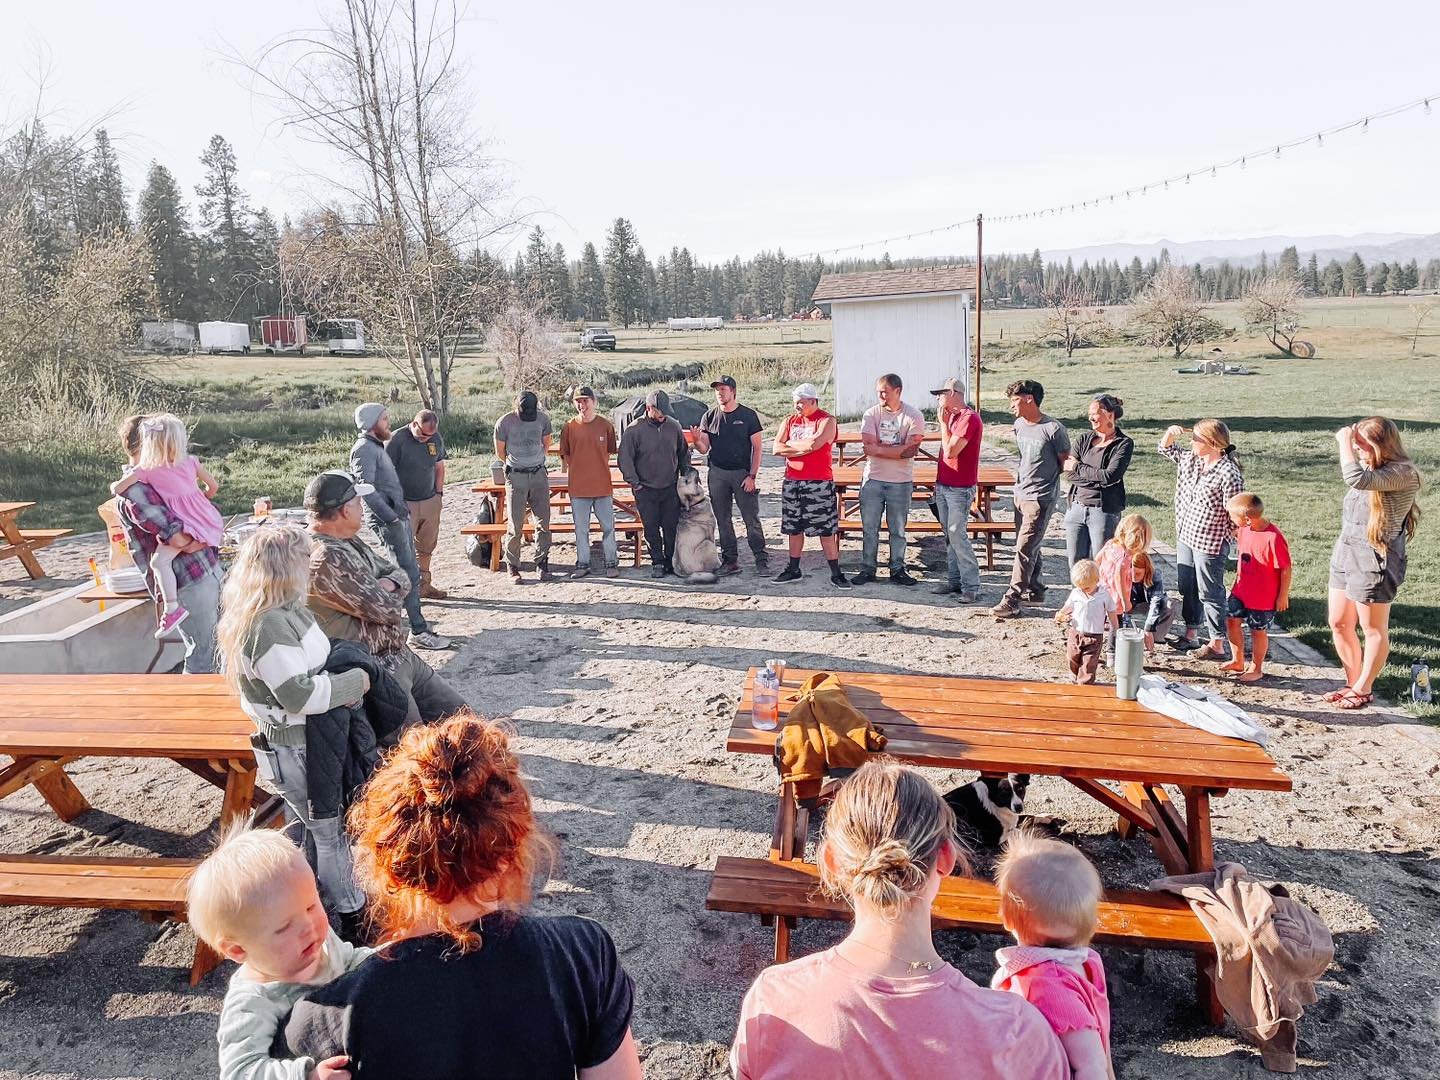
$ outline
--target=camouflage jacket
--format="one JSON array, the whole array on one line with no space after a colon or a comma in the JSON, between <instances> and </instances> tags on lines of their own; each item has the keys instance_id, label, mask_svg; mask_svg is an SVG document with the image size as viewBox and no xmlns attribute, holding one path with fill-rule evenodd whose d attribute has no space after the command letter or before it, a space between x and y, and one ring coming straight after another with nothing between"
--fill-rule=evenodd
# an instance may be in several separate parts
<instances>
[{"instance_id":1,"label":"camouflage jacket","mask_svg":"<svg viewBox=\"0 0 1440 1080\"><path fill-rule=\"evenodd\" d=\"M410 587L409 576L356 537L344 539L311 532L310 587L308 605L328 638L360 641L379 659L396 652L406 644L409 627L404 601ZM387 579L395 584L395 591L387 591L380 583Z\"/></svg>"}]
</instances>

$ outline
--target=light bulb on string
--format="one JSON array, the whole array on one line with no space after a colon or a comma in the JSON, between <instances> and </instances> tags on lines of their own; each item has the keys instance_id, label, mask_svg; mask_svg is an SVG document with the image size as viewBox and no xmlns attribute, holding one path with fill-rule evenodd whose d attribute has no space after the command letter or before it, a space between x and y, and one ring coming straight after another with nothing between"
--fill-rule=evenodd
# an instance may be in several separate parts
<instances>
[{"instance_id":1,"label":"light bulb on string","mask_svg":"<svg viewBox=\"0 0 1440 1080\"><path fill-rule=\"evenodd\" d=\"M1368 134L1370 119L1366 117L1362 125L1362 134Z\"/></svg>"},{"instance_id":2,"label":"light bulb on string","mask_svg":"<svg viewBox=\"0 0 1440 1080\"><path fill-rule=\"evenodd\" d=\"M1240 166L1243 171L1247 165L1247 160L1245 157L1241 157Z\"/></svg>"},{"instance_id":3,"label":"light bulb on string","mask_svg":"<svg viewBox=\"0 0 1440 1080\"><path fill-rule=\"evenodd\" d=\"M1277 158L1281 158L1281 146L1277 145L1274 152L1274 156Z\"/></svg>"},{"instance_id":4,"label":"light bulb on string","mask_svg":"<svg viewBox=\"0 0 1440 1080\"><path fill-rule=\"evenodd\" d=\"M1324 138L1323 133L1317 133L1316 139L1318 148L1324 148Z\"/></svg>"},{"instance_id":5,"label":"light bulb on string","mask_svg":"<svg viewBox=\"0 0 1440 1080\"><path fill-rule=\"evenodd\" d=\"M1216 178L1217 174L1217 166L1212 166L1210 174L1212 178Z\"/></svg>"},{"instance_id":6,"label":"light bulb on string","mask_svg":"<svg viewBox=\"0 0 1440 1080\"><path fill-rule=\"evenodd\" d=\"M1426 98L1423 103L1423 110L1425 115L1431 115L1433 110L1431 104L1430 99Z\"/></svg>"}]
</instances>

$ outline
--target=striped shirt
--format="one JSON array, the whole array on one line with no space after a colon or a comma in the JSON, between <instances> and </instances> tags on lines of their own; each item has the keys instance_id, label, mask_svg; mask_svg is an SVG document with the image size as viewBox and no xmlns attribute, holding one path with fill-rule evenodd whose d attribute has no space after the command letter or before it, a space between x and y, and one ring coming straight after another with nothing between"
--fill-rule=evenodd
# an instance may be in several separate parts
<instances>
[{"instance_id":1,"label":"striped shirt","mask_svg":"<svg viewBox=\"0 0 1440 1080\"><path fill-rule=\"evenodd\" d=\"M1369 469L1357 461L1342 464L1342 478L1351 490L1364 492L1377 491L1381 493L1382 505L1382 520L1381 533L1387 544L1392 543L1402 530L1405 521L1416 501L1421 485L1420 472L1407 462L1391 462L1376 469ZM1368 507L1366 518L1368 525Z\"/></svg>"}]
</instances>

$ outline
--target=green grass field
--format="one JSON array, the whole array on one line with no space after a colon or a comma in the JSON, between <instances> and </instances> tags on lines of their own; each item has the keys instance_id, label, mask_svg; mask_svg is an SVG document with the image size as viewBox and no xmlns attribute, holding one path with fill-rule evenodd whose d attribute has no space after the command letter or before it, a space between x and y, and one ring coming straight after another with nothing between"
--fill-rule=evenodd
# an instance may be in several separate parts
<instances>
[{"instance_id":1,"label":"green grass field","mask_svg":"<svg viewBox=\"0 0 1440 1080\"><path fill-rule=\"evenodd\" d=\"M1180 362L1145 347L1119 346L1077 351L1074 357L1024 344L1041 315L1032 309L986 312L982 408L996 443L1004 443L1009 420L1002 389L1015 378L1036 377L1047 387L1045 410L1079 430L1089 398L1103 390L1126 399L1125 426L1140 447L1127 479L1131 508L1149 516L1160 538L1173 541L1173 470L1152 449L1166 425L1217 415L1230 425L1250 485L1289 540L1297 562L1289 627L1328 654L1324 604L1328 553L1338 527L1341 488L1333 435L1336 427L1375 412L1400 422L1408 448L1433 487L1440 484L1440 318L1434 319L1411 352L1411 297L1310 302L1302 336L1318 345L1319 357L1306 361L1282 358L1262 339L1240 336L1220 342L1231 360L1251 367L1252 376L1176 375ZM359 400L386 400L393 385L402 387L394 412L403 419L419 405L416 396L384 358L252 357L157 359L154 372L184 395L195 448L225 485L219 503L229 513L246 509L257 494L271 495L279 505L297 505L307 479L321 469L343 464L354 436L349 414ZM743 326L714 332L620 331L618 352L578 354L577 360L608 408L627 395L690 375L694 396L709 397L708 379L731 372L742 385L742 398L771 422L789 410L788 387L809 377L822 382L830 357L830 323ZM45 439L0 449L0 490L5 498L36 500L27 523L89 531L101 527L94 511L120 464L108 441L51 432ZM1440 550L1435 541L1440 504L1426 496L1430 515L1411 549L1408 579L1392 614L1394 653L1381 690L1393 699L1408 688L1410 661L1423 657L1440 668ZM509 405L492 358L476 349L456 361L454 405L444 425L455 480L470 480L488 467L493 421ZM1235 305L1219 305L1216 315L1243 332Z\"/></svg>"}]
</instances>

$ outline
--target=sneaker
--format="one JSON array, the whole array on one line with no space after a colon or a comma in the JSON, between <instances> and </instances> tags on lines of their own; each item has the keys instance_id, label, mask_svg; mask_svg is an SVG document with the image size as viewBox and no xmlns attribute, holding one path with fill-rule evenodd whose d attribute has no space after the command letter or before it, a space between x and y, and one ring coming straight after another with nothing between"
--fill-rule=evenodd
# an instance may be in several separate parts
<instances>
[{"instance_id":1,"label":"sneaker","mask_svg":"<svg viewBox=\"0 0 1440 1080\"><path fill-rule=\"evenodd\" d=\"M588 564L577 564L575 568L571 571L571 578L583 578L589 576L590 572L590 568Z\"/></svg>"},{"instance_id":2,"label":"sneaker","mask_svg":"<svg viewBox=\"0 0 1440 1080\"><path fill-rule=\"evenodd\" d=\"M556 576L551 571L547 560L542 560L537 563L538 578L542 582L549 582L554 580Z\"/></svg>"},{"instance_id":3,"label":"sneaker","mask_svg":"<svg viewBox=\"0 0 1440 1080\"><path fill-rule=\"evenodd\" d=\"M788 567L772 580L777 583L789 583L802 580L803 576L801 570L797 567Z\"/></svg>"},{"instance_id":4,"label":"sneaker","mask_svg":"<svg viewBox=\"0 0 1440 1080\"><path fill-rule=\"evenodd\" d=\"M509 577L512 583L520 584L523 580L519 567L514 565L508 565L507 569Z\"/></svg>"},{"instance_id":5,"label":"sneaker","mask_svg":"<svg viewBox=\"0 0 1440 1080\"><path fill-rule=\"evenodd\" d=\"M845 577L843 573L836 571L830 575L831 584L838 588L845 589L852 589L852 582ZM873 574L870 580L874 580Z\"/></svg>"},{"instance_id":6,"label":"sneaker","mask_svg":"<svg viewBox=\"0 0 1440 1080\"><path fill-rule=\"evenodd\" d=\"M998 620L1008 619L1017 617L1021 615L1021 610L1018 606L1002 601L990 609L990 614Z\"/></svg>"},{"instance_id":7,"label":"sneaker","mask_svg":"<svg viewBox=\"0 0 1440 1080\"><path fill-rule=\"evenodd\" d=\"M957 590L956 602L963 605L977 604L980 600L980 593L976 592L966 592L961 590Z\"/></svg>"},{"instance_id":8,"label":"sneaker","mask_svg":"<svg viewBox=\"0 0 1440 1080\"><path fill-rule=\"evenodd\" d=\"M605 572L606 578L614 578L618 576L618 566L607 566Z\"/></svg>"},{"instance_id":9,"label":"sneaker","mask_svg":"<svg viewBox=\"0 0 1440 1080\"><path fill-rule=\"evenodd\" d=\"M155 639L163 639L169 637L188 616L188 610L182 606L177 606L163 615L154 634Z\"/></svg>"},{"instance_id":10,"label":"sneaker","mask_svg":"<svg viewBox=\"0 0 1440 1080\"><path fill-rule=\"evenodd\" d=\"M892 583L904 586L913 586L919 584L918 580L903 569L890 572L889 578Z\"/></svg>"},{"instance_id":11,"label":"sneaker","mask_svg":"<svg viewBox=\"0 0 1440 1080\"><path fill-rule=\"evenodd\" d=\"M442 650L450 648L452 643L450 639L437 634L432 631L427 630L418 633L411 631L408 637L408 645L412 648L428 650Z\"/></svg>"},{"instance_id":12,"label":"sneaker","mask_svg":"<svg viewBox=\"0 0 1440 1080\"><path fill-rule=\"evenodd\" d=\"M1169 646L1172 651L1184 653L1190 652L1201 648L1202 647L1198 637L1194 638L1183 636L1170 642Z\"/></svg>"},{"instance_id":13,"label":"sneaker","mask_svg":"<svg viewBox=\"0 0 1440 1080\"><path fill-rule=\"evenodd\" d=\"M668 572L665 566L656 563L651 570L651 577L657 579L665 577Z\"/></svg>"},{"instance_id":14,"label":"sneaker","mask_svg":"<svg viewBox=\"0 0 1440 1080\"><path fill-rule=\"evenodd\" d=\"M852 584L857 585L866 585L877 581L877 576L875 572L870 570L862 569L862 571L856 574L852 580Z\"/></svg>"},{"instance_id":15,"label":"sneaker","mask_svg":"<svg viewBox=\"0 0 1440 1080\"><path fill-rule=\"evenodd\" d=\"M959 587L946 583L935 587L931 590L934 595L944 595L961 592Z\"/></svg>"},{"instance_id":16,"label":"sneaker","mask_svg":"<svg viewBox=\"0 0 1440 1080\"><path fill-rule=\"evenodd\" d=\"M731 576L741 573L741 569L737 561L730 561L722 564L717 571L718 576Z\"/></svg>"},{"instance_id":17,"label":"sneaker","mask_svg":"<svg viewBox=\"0 0 1440 1080\"><path fill-rule=\"evenodd\" d=\"M768 560L762 559L757 559L754 568L757 575L763 576L769 574L771 568Z\"/></svg>"}]
</instances>

